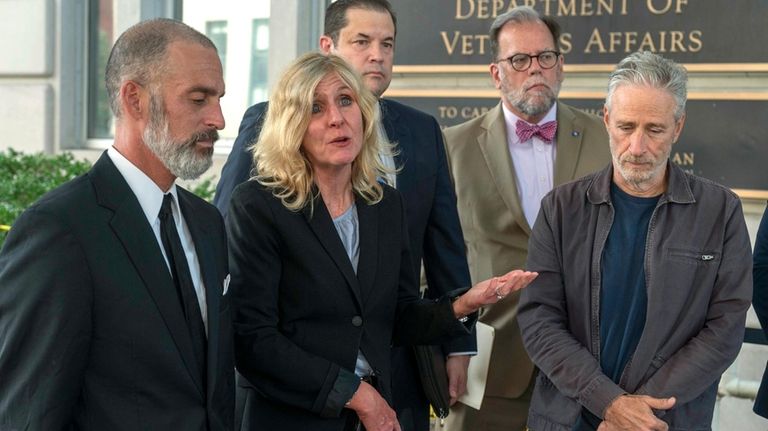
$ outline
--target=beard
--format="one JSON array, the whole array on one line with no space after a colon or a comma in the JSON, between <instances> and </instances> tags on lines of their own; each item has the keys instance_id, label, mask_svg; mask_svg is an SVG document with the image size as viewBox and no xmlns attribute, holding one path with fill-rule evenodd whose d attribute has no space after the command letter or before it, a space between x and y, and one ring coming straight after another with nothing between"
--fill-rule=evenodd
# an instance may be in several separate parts
<instances>
[{"instance_id":1,"label":"beard","mask_svg":"<svg viewBox=\"0 0 768 431\"><path fill-rule=\"evenodd\" d=\"M561 86L560 81L557 81L552 88L540 78L526 82L519 88L510 88L505 85L502 87L505 97L513 107L525 115L533 117L547 113L551 109L555 102ZM542 84L546 85L546 89L540 87L536 90L540 94L528 94L526 90L536 84ZM506 82L505 76L501 76L502 82Z\"/></svg>"},{"instance_id":2,"label":"beard","mask_svg":"<svg viewBox=\"0 0 768 431\"><path fill-rule=\"evenodd\" d=\"M614 166L625 181L638 189L643 189L648 184L664 173L668 156L662 157L658 160L652 157L626 155L613 155ZM625 163L643 164L643 168L631 168L625 165Z\"/></svg>"},{"instance_id":3,"label":"beard","mask_svg":"<svg viewBox=\"0 0 768 431\"><path fill-rule=\"evenodd\" d=\"M202 140L209 140L214 143L219 137L216 129L211 129L195 132L186 139L175 140L170 136L169 123L160 97L151 95L149 109L150 121L143 133L143 141L150 150L166 167L175 177L185 180L196 179L212 166L213 148L206 148L201 151L197 149L197 143Z\"/></svg>"}]
</instances>

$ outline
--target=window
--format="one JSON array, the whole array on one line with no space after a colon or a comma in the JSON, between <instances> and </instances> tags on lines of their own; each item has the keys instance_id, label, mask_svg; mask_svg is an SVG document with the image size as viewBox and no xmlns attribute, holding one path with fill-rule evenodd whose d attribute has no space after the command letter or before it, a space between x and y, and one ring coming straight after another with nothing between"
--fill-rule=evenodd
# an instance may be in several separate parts
<instances>
[{"instance_id":1,"label":"window","mask_svg":"<svg viewBox=\"0 0 768 431\"><path fill-rule=\"evenodd\" d=\"M267 100L267 85L269 38L269 25L267 19L253 19L251 58L250 87L250 94L249 103L250 105Z\"/></svg>"},{"instance_id":2,"label":"window","mask_svg":"<svg viewBox=\"0 0 768 431\"><path fill-rule=\"evenodd\" d=\"M217 0L215 8L211 8L211 2L203 0L184 0L182 21L205 34L216 44L222 63L226 88L226 94L221 103L226 126L220 133L222 144L216 146L217 151L226 151L226 140L233 140L237 135L240 121L246 109L254 103L267 99L267 67L268 61L270 0L251 0L246 2L239 0Z\"/></svg>"},{"instance_id":3,"label":"window","mask_svg":"<svg viewBox=\"0 0 768 431\"><path fill-rule=\"evenodd\" d=\"M208 21L206 24L206 28L205 33L217 48L225 76L226 76L227 54L227 21Z\"/></svg>"},{"instance_id":4,"label":"window","mask_svg":"<svg viewBox=\"0 0 768 431\"><path fill-rule=\"evenodd\" d=\"M228 126L220 134L223 146L216 146L219 151L228 151L226 141L236 137L240 120L249 105L267 99L267 72L269 41L270 0L252 0L245 2L238 0L218 0L214 9L206 0L185 0L180 8L181 0L150 3L144 8L145 3L137 0L89 0L88 8L87 54L87 110L83 122L89 146L107 148L113 136L113 120L104 83L104 71L111 48L118 33L139 20L159 16L173 16L179 9L184 13L178 18L209 37L217 47L223 67L227 95L222 99L222 109ZM128 22L118 24L119 17Z\"/></svg>"},{"instance_id":5,"label":"window","mask_svg":"<svg viewBox=\"0 0 768 431\"><path fill-rule=\"evenodd\" d=\"M87 137L93 139L100 139L111 138L113 134L112 114L109 106L108 97L104 83L104 71L114 38L112 0L99 0L91 2L92 9L89 15L89 25L90 31L88 35L88 74L89 78L87 84L88 101L87 124Z\"/></svg>"}]
</instances>

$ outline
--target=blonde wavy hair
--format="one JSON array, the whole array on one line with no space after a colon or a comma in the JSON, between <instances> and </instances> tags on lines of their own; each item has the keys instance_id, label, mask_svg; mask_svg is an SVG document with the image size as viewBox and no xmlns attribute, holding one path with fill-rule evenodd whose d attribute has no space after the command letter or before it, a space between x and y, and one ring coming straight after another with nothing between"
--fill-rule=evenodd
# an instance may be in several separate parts
<instances>
[{"instance_id":1,"label":"blonde wavy hair","mask_svg":"<svg viewBox=\"0 0 768 431\"><path fill-rule=\"evenodd\" d=\"M360 196L369 204L379 203L384 193L379 179L386 179L391 170L382 163L380 154L392 154L392 149L380 125L378 100L363 84L360 78L343 59L337 56L317 53L308 53L295 60L282 75L271 97L259 139L252 147L256 172L252 178L271 189L274 196L280 199L285 207L296 212L311 203L318 192L314 185L314 173L312 165L302 149L303 138L309 126L316 87L327 75L336 75L350 88L362 114L363 140L361 151L352 163L352 187L355 194Z\"/></svg>"}]
</instances>

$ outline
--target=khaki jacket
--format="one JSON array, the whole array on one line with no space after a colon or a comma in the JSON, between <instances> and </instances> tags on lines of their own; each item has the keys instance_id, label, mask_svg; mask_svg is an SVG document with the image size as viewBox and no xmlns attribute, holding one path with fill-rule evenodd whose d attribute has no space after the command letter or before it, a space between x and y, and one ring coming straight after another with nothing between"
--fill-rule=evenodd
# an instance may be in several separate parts
<instances>
[{"instance_id":1,"label":"khaki jacket","mask_svg":"<svg viewBox=\"0 0 768 431\"><path fill-rule=\"evenodd\" d=\"M444 131L448 161L456 192L459 214L467 250L472 281L477 282L524 266L527 258L528 242L531 230L524 216L517 190L516 177L508 148L503 110L500 103L485 114ZM495 328L495 337L487 380L485 395L510 398L518 398L528 387L534 368L523 347L517 322L518 294L514 294L499 303L482 309L479 320ZM557 111L558 130L555 138L557 149L554 171L554 185L558 185L599 170L611 161L607 135L602 119L558 102Z\"/></svg>"}]
</instances>

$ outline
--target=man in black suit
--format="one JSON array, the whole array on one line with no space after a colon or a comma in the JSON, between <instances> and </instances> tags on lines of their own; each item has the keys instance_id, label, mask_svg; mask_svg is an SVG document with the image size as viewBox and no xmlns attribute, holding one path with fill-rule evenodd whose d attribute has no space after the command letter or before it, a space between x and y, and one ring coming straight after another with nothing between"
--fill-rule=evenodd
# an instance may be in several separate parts
<instances>
[{"instance_id":1,"label":"man in black suit","mask_svg":"<svg viewBox=\"0 0 768 431\"><path fill-rule=\"evenodd\" d=\"M759 320L764 333L768 338L768 208L764 213L755 239L753 259L753 297L752 304ZM768 365L767 363L753 408L757 414L768 419Z\"/></svg>"},{"instance_id":2,"label":"man in black suit","mask_svg":"<svg viewBox=\"0 0 768 431\"><path fill-rule=\"evenodd\" d=\"M106 85L116 119L114 143L86 174L50 192L33 205L16 221L0 254L0 430L232 430L234 410L233 346L229 301L226 238L222 218L213 206L174 184L175 178L195 178L210 167L213 146L224 123L219 102L224 92L222 69L215 47L204 35L177 21L161 19L142 22L127 30L116 42L106 67Z\"/></svg>"},{"instance_id":3,"label":"man in black suit","mask_svg":"<svg viewBox=\"0 0 768 431\"><path fill-rule=\"evenodd\" d=\"M431 116L391 100L380 99L382 119L389 140L396 144L397 153L391 163L399 168L394 184L405 200L414 274L419 274L422 259L428 286L427 297L437 298L454 289L471 285L465 254L462 234L456 209L456 201L447 168L441 132L437 123ZM361 74L367 88L379 97L387 88L391 80L395 44L396 18L387 0L338 0L330 5L326 11L324 35L319 40L322 52L339 55ZM395 348L393 362L393 393L394 405L403 430L424 431L428 429L428 404L420 386L415 360L410 348ZM244 115L236 141L222 172L214 202L226 217L232 189L250 177L253 157L249 148L258 138L268 103L260 103L249 108ZM473 334L455 339L442 347L448 356L446 362L452 401L465 392L468 357L476 351L476 342Z\"/></svg>"}]
</instances>

